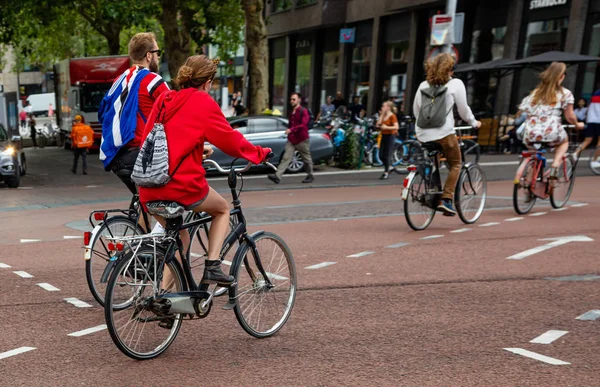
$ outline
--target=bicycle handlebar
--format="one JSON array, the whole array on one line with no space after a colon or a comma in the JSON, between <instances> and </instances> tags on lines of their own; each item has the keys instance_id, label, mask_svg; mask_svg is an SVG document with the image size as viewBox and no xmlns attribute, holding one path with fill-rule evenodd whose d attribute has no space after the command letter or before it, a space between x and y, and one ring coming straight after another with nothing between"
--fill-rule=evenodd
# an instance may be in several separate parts
<instances>
[{"instance_id":1,"label":"bicycle handlebar","mask_svg":"<svg viewBox=\"0 0 600 387\"><path fill-rule=\"evenodd\" d=\"M477 129L477 128L470 126L457 126L459 127L454 127L454 130L458 131L469 130Z\"/></svg>"},{"instance_id":2,"label":"bicycle handlebar","mask_svg":"<svg viewBox=\"0 0 600 387\"><path fill-rule=\"evenodd\" d=\"M237 173L243 173L248 171L254 164L249 162L247 165L242 168L232 168L226 169L221 167L216 161L209 159L205 159L202 163L207 163L212 165L219 172L223 174L228 174L230 173L232 169ZM268 166L274 170L278 170L277 169L274 165L267 161L263 163Z\"/></svg>"}]
</instances>

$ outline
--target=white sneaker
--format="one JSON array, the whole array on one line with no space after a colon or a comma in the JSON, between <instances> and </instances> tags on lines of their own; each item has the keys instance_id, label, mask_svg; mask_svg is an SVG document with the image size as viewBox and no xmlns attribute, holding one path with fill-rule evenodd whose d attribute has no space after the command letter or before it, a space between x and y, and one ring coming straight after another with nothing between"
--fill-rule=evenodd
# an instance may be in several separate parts
<instances>
[{"instance_id":1,"label":"white sneaker","mask_svg":"<svg viewBox=\"0 0 600 387\"><path fill-rule=\"evenodd\" d=\"M153 229L152 228L151 234L163 234L165 233L165 229L164 228L161 224L157 222Z\"/></svg>"},{"instance_id":2,"label":"white sneaker","mask_svg":"<svg viewBox=\"0 0 600 387\"><path fill-rule=\"evenodd\" d=\"M591 167L595 169L596 168L600 168L600 161L592 161L590 164Z\"/></svg>"}]
</instances>

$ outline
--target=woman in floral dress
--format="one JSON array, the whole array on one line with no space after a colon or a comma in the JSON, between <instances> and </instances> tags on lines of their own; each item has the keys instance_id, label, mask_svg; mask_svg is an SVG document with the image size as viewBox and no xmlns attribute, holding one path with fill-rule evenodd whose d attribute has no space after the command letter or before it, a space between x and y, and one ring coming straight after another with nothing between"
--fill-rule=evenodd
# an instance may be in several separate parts
<instances>
[{"instance_id":1,"label":"woman in floral dress","mask_svg":"<svg viewBox=\"0 0 600 387\"><path fill-rule=\"evenodd\" d=\"M550 179L557 179L558 169L561 165L563 156L567 153L569 144L568 136L562 125L562 119L563 111L567 121L572 124L580 131L585 126L577 120L573 110L574 98L572 92L561 86L565 78L566 66L563 62L553 62L540 76L541 81L535 89L521 103L517 117L522 112L527 113L523 139L526 145L543 142L547 143L556 148L554 158L551 166Z\"/></svg>"}]
</instances>

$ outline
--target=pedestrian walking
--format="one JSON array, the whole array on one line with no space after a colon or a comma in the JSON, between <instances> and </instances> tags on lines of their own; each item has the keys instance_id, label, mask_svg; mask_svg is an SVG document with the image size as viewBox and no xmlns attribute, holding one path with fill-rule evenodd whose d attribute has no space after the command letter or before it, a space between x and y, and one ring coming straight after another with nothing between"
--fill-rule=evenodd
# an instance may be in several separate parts
<instances>
[{"instance_id":1,"label":"pedestrian walking","mask_svg":"<svg viewBox=\"0 0 600 387\"><path fill-rule=\"evenodd\" d=\"M24 109L21 109L20 114L19 112L20 124L21 128L26 128L26 126L27 114Z\"/></svg>"},{"instance_id":2,"label":"pedestrian walking","mask_svg":"<svg viewBox=\"0 0 600 387\"><path fill-rule=\"evenodd\" d=\"M73 166L71 170L73 174L76 174L78 161L79 157L81 157L83 174L87 176L87 154L90 148L93 144L94 131L90 126L85 124L82 115L75 115L71 133L72 145L74 156Z\"/></svg>"},{"instance_id":3,"label":"pedestrian walking","mask_svg":"<svg viewBox=\"0 0 600 387\"><path fill-rule=\"evenodd\" d=\"M600 168L600 88L595 91L590 101L589 107L587 108L586 115L587 124L584 131L584 141L580 144L575 152L576 159L580 156L581 152L587 148L592 143L595 137L597 139L596 146L596 150L592 156L591 165L594 168Z\"/></svg>"},{"instance_id":4,"label":"pedestrian walking","mask_svg":"<svg viewBox=\"0 0 600 387\"><path fill-rule=\"evenodd\" d=\"M445 183L441 201L437 207L445 216L452 216L456 215L453 203L456 185L462 164L460 148L454 127L453 105L457 106L460 117L472 126L479 129L481 122L477 121L468 105L465 84L459 79L452 78L456 64L454 58L449 53L443 53L430 60L426 64L426 81L421 83L414 100L413 111L416 118L416 137L421 142L437 142L443 149L443 153L449 165L449 173Z\"/></svg>"},{"instance_id":5,"label":"pedestrian walking","mask_svg":"<svg viewBox=\"0 0 600 387\"><path fill-rule=\"evenodd\" d=\"M376 129L382 132L380 152L380 158L384 166L384 172L380 178L380 179L385 180L389 178L389 170L391 163L391 157L394 149L395 143L399 128L399 124L396 116L393 111L394 107L394 103L390 101L383 102L378 120L376 124Z\"/></svg>"},{"instance_id":6,"label":"pedestrian walking","mask_svg":"<svg viewBox=\"0 0 600 387\"><path fill-rule=\"evenodd\" d=\"M29 120L30 136L31 139L33 144L33 147L37 148L36 135L37 135L36 128L36 121L32 113L29 113L28 116Z\"/></svg>"},{"instance_id":7,"label":"pedestrian walking","mask_svg":"<svg viewBox=\"0 0 600 387\"><path fill-rule=\"evenodd\" d=\"M293 109L289 117L289 127L286 131L288 138L285 148L284 154L279 164L275 174L269 174L268 178L278 185L285 171L288 167L290 163L295 151L299 152L304 162L307 176L301 183L310 183L314 181L313 172L313 164L310 149L310 144L308 128L310 117L308 109L301 107L301 95L298 93L291 93L290 102Z\"/></svg>"}]
</instances>

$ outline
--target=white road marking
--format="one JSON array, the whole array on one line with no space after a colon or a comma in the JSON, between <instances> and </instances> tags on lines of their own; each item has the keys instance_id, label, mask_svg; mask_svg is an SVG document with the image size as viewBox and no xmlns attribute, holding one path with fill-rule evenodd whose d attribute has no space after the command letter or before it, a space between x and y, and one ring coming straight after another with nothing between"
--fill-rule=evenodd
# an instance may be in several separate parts
<instances>
[{"instance_id":1,"label":"white road marking","mask_svg":"<svg viewBox=\"0 0 600 387\"><path fill-rule=\"evenodd\" d=\"M37 349L34 347L21 347L16 349L1 353L0 354L0 360L3 359L20 354Z\"/></svg>"},{"instance_id":2,"label":"white road marking","mask_svg":"<svg viewBox=\"0 0 600 387\"><path fill-rule=\"evenodd\" d=\"M230 266L232 265L232 262L227 260L222 260L221 263L225 265Z\"/></svg>"},{"instance_id":3,"label":"white road marking","mask_svg":"<svg viewBox=\"0 0 600 387\"><path fill-rule=\"evenodd\" d=\"M551 211L557 212L564 211L568 209L568 207L561 207L563 208L552 209Z\"/></svg>"},{"instance_id":4,"label":"white road marking","mask_svg":"<svg viewBox=\"0 0 600 387\"><path fill-rule=\"evenodd\" d=\"M288 279L288 277L278 275L273 273L267 272L266 273L269 278L278 280L283 281Z\"/></svg>"},{"instance_id":5,"label":"white road marking","mask_svg":"<svg viewBox=\"0 0 600 387\"><path fill-rule=\"evenodd\" d=\"M68 336L76 337L80 337L86 335L97 332L107 329L107 325L103 324L98 326L86 329L68 334Z\"/></svg>"},{"instance_id":6,"label":"white road marking","mask_svg":"<svg viewBox=\"0 0 600 387\"><path fill-rule=\"evenodd\" d=\"M84 187L88 188L96 188L99 186L95 185L89 185Z\"/></svg>"},{"instance_id":7,"label":"white road marking","mask_svg":"<svg viewBox=\"0 0 600 387\"><path fill-rule=\"evenodd\" d=\"M2 263L0 263L0 268L9 268L12 266Z\"/></svg>"},{"instance_id":8,"label":"white road marking","mask_svg":"<svg viewBox=\"0 0 600 387\"><path fill-rule=\"evenodd\" d=\"M76 298L64 298L65 301L77 307L82 308L86 308L91 307L93 306Z\"/></svg>"},{"instance_id":9,"label":"white road marking","mask_svg":"<svg viewBox=\"0 0 600 387\"><path fill-rule=\"evenodd\" d=\"M315 269L318 269L336 264L338 262L324 262L317 264L306 267L304 268L307 269L311 270Z\"/></svg>"},{"instance_id":10,"label":"white road marking","mask_svg":"<svg viewBox=\"0 0 600 387\"><path fill-rule=\"evenodd\" d=\"M420 238L421 240L425 240L432 239L441 238L445 236L443 235L431 235L429 236L428 236Z\"/></svg>"},{"instance_id":11,"label":"white road marking","mask_svg":"<svg viewBox=\"0 0 600 387\"><path fill-rule=\"evenodd\" d=\"M495 226L501 223L497 222L490 222L488 223L484 223L486 224L479 225L479 227L488 227Z\"/></svg>"},{"instance_id":12,"label":"white road marking","mask_svg":"<svg viewBox=\"0 0 600 387\"><path fill-rule=\"evenodd\" d=\"M553 241L544 245L536 247L508 257L507 259L520 260L526 258L530 256L550 249L556 247L573 242L591 242L594 240L586 236L579 235L581 236L575 236L552 238L545 238L539 240L546 241Z\"/></svg>"},{"instance_id":13,"label":"white road marking","mask_svg":"<svg viewBox=\"0 0 600 387\"><path fill-rule=\"evenodd\" d=\"M30 274L24 271L14 271L12 272L23 278L33 278L33 275Z\"/></svg>"},{"instance_id":14,"label":"white road marking","mask_svg":"<svg viewBox=\"0 0 600 387\"><path fill-rule=\"evenodd\" d=\"M579 203L571 205L571 207L583 207L588 205L588 203Z\"/></svg>"},{"instance_id":15,"label":"white road marking","mask_svg":"<svg viewBox=\"0 0 600 387\"><path fill-rule=\"evenodd\" d=\"M63 237L65 240L70 239L83 239L83 236L63 236Z\"/></svg>"},{"instance_id":16,"label":"white road marking","mask_svg":"<svg viewBox=\"0 0 600 387\"><path fill-rule=\"evenodd\" d=\"M398 243L386 246L386 248L392 248L390 249L402 247L410 244L411 243L400 242L402 243Z\"/></svg>"},{"instance_id":17,"label":"white road marking","mask_svg":"<svg viewBox=\"0 0 600 387\"><path fill-rule=\"evenodd\" d=\"M530 341L530 343L539 344L550 344L559 338L563 336L568 333L568 331L554 330L550 330Z\"/></svg>"},{"instance_id":18,"label":"white road marking","mask_svg":"<svg viewBox=\"0 0 600 387\"><path fill-rule=\"evenodd\" d=\"M548 364L555 365L569 365L570 363L543 355L534 352L519 348L504 348L504 350L526 357L540 361Z\"/></svg>"},{"instance_id":19,"label":"white road marking","mask_svg":"<svg viewBox=\"0 0 600 387\"><path fill-rule=\"evenodd\" d=\"M455 230L449 232L451 233L462 233L467 232L473 230L469 228L460 228L462 229L459 229Z\"/></svg>"},{"instance_id":20,"label":"white road marking","mask_svg":"<svg viewBox=\"0 0 600 387\"><path fill-rule=\"evenodd\" d=\"M46 283L38 283L37 285L44 289L48 291L58 291L61 290L57 288L50 284Z\"/></svg>"},{"instance_id":21,"label":"white road marking","mask_svg":"<svg viewBox=\"0 0 600 387\"><path fill-rule=\"evenodd\" d=\"M30 243L41 242L41 240L39 239L20 239L20 243Z\"/></svg>"},{"instance_id":22,"label":"white road marking","mask_svg":"<svg viewBox=\"0 0 600 387\"><path fill-rule=\"evenodd\" d=\"M538 213L534 213L528 216L534 217L541 216L548 214L547 213L547 212L536 212Z\"/></svg>"},{"instance_id":23,"label":"white road marking","mask_svg":"<svg viewBox=\"0 0 600 387\"><path fill-rule=\"evenodd\" d=\"M522 217L515 217L511 218L505 219L505 221L510 222L519 221L525 219Z\"/></svg>"},{"instance_id":24,"label":"white road marking","mask_svg":"<svg viewBox=\"0 0 600 387\"><path fill-rule=\"evenodd\" d=\"M205 256L206 255L194 253L190 253L190 256L196 258L201 258Z\"/></svg>"},{"instance_id":25,"label":"white road marking","mask_svg":"<svg viewBox=\"0 0 600 387\"><path fill-rule=\"evenodd\" d=\"M600 310L591 310L581 315L576 318L578 320L589 321L593 321L598 319L599 317L600 319Z\"/></svg>"},{"instance_id":26,"label":"white road marking","mask_svg":"<svg viewBox=\"0 0 600 387\"><path fill-rule=\"evenodd\" d=\"M347 258L358 258L374 254L374 252L370 251L365 251L356 254L348 255Z\"/></svg>"},{"instance_id":27,"label":"white road marking","mask_svg":"<svg viewBox=\"0 0 600 387\"><path fill-rule=\"evenodd\" d=\"M32 187L19 187L16 189L23 190L31 190L34 188Z\"/></svg>"}]
</instances>

